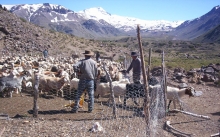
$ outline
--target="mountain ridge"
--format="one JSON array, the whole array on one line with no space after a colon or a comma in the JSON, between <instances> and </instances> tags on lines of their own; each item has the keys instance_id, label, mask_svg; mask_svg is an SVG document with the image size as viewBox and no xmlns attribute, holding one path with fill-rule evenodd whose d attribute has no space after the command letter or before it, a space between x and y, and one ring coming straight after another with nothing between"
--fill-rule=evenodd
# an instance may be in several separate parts
<instances>
[{"instance_id":1,"label":"mountain ridge","mask_svg":"<svg viewBox=\"0 0 220 137\"><path fill-rule=\"evenodd\" d=\"M60 5L51 4L47 3L42 3L44 4L32 4L14 5L16 6L8 5L10 6L5 5L10 11L21 17L23 17L27 20L36 24L37 21L33 22L32 18L37 18L38 15L44 13L44 16L46 16L48 20L48 24L50 23L54 23L69 22L67 21L74 23L80 22L83 20L89 20L91 19L97 21L103 20L109 23L110 25L123 32L136 31L136 27L138 23L139 24L141 29L145 30L146 31L169 31L171 30L182 23L184 21L173 21L157 20L155 21L143 20L131 17L126 17L115 15L113 15L107 12L102 8L101 7L95 8L91 8L83 10L84 11L75 12L64 7ZM41 13L36 11L40 10L42 12ZM50 12L50 14L46 13ZM42 24L37 24L40 25Z\"/></svg>"},{"instance_id":2,"label":"mountain ridge","mask_svg":"<svg viewBox=\"0 0 220 137\"><path fill-rule=\"evenodd\" d=\"M218 5L213 8L207 13L199 17L192 20L188 20L184 22L175 29L172 33L177 36L175 37L178 39L180 39L191 40L209 31L214 28L220 24L220 6Z\"/></svg>"},{"instance_id":3,"label":"mountain ridge","mask_svg":"<svg viewBox=\"0 0 220 137\"><path fill-rule=\"evenodd\" d=\"M215 6L212 10L198 18L191 20L171 22L170 21L160 20L153 21L137 19L137 18L114 15L105 11L102 7L91 8L87 9L77 12L75 12L60 5L45 3L41 4L31 4L15 5L17 6L10 5L6 6L14 13L18 16L30 21L35 24L46 28L51 29L80 37L97 39L98 38L106 38L122 36L136 36L136 27L138 23L140 27L143 37L149 37L174 40L191 40L205 33L206 33L220 24L220 10L219 6Z\"/></svg>"}]
</instances>

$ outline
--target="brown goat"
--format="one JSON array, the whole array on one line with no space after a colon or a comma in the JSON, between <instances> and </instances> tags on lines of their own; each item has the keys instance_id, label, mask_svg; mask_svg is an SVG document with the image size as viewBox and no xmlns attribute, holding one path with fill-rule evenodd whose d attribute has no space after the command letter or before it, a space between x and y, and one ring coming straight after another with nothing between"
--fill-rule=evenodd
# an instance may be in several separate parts
<instances>
[{"instance_id":1,"label":"brown goat","mask_svg":"<svg viewBox=\"0 0 220 137\"><path fill-rule=\"evenodd\" d=\"M63 88L65 84L68 80L64 77L58 78L60 77L52 77L44 75L40 75L39 84L39 92L40 90L42 94L42 91L47 91L52 89L56 90L56 94L58 97L58 93L60 90L62 98L63 96Z\"/></svg>"}]
</instances>

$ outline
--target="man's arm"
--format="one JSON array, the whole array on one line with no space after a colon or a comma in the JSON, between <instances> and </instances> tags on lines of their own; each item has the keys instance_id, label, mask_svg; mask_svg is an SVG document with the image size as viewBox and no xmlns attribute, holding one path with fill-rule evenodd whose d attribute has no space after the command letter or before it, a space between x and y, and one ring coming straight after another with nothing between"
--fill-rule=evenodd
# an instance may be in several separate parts
<instances>
[{"instance_id":1,"label":"man's arm","mask_svg":"<svg viewBox=\"0 0 220 137\"><path fill-rule=\"evenodd\" d=\"M139 59L138 64L140 71L142 67L140 66L142 66L141 61L141 59Z\"/></svg>"},{"instance_id":2,"label":"man's arm","mask_svg":"<svg viewBox=\"0 0 220 137\"><path fill-rule=\"evenodd\" d=\"M80 61L75 64L73 66L74 71L78 72L79 70L79 66L81 63L81 61Z\"/></svg>"},{"instance_id":3,"label":"man's arm","mask_svg":"<svg viewBox=\"0 0 220 137\"><path fill-rule=\"evenodd\" d=\"M126 71L126 73L130 73L129 72L132 68L132 61L129 67Z\"/></svg>"},{"instance_id":4,"label":"man's arm","mask_svg":"<svg viewBox=\"0 0 220 137\"><path fill-rule=\"evenodd\" d=\"M96 62L94 68L95 73L94 71L95 77L95 79L98 79L99 75L98 77L98 70Z\"/></svg>"}]
</instances>

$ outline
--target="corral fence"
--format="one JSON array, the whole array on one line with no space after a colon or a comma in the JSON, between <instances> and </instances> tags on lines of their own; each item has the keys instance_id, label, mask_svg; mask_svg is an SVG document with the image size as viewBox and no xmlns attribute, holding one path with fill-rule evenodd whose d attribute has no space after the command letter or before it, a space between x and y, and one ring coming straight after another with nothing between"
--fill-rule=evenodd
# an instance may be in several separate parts
<instances>
[{"instance_id":1,"label":"corral fence","mask_svg":"<svg viewBox=\"0 0 220 137\"><path fill-rule=\"evenodd\" d=\"M159 88L154 91L149 93L148 84L149 80L143 77L141 87L139 83L132 90L137 90L142 89L138 92L143 92L144 96L139 95L142 93L137 93L134 97L127 100L126 106L124 106L123 102L121 103L114 97L114 93L112 90L112 81L107 70L104 65L104 69L108 77L111 92L110 96L113 98L112 102L107 102L107 98L101 98L95 101L93 113L86 113L90 102L88 97L84 96L85 102L79 105L83 105L82 108L79 108L79 113L75 114L71 114L71 103L66 102L70 108L62 109L57 108L57 109L54 115L65 115L67 112L69 116L68 118L78 120L90 122L97 125L98 129L96 129L92 126L94 131L97 130L97 136L151 136L157 136L157 132L163 132L158 130L158 126L161 128L164 123L162 119L165 117L166 113L165 107L166 105L165 100L164 88ZM50 109L42 111L40 104L41 100L39 97L39 75L35 75L34 90L33 117L41 117L42 113L51 113L53 116L53 111L50 112L50 110L55 107L49 106L44 108ZM68 86L63 89L65 99L70 101L74 104L74 98L77 94L77 90L69 91ZM165 76L161 76L157 78L159 84L164 87L165 80ZM124 64L127 68L130 63L130 59L128 62L125 57ZM85 132L84 135L88 135L87 131L74 131L71 133L79 134L79 132ZM135 99L138 103L138 105L133 103ZM56 84L53 89L51 90L56 90ZM84 112L86 114L77 115ZM146 98L147 95L151 97ZM145 67L143 72L146 71ZM64 116L64 120L65 118L68 116ZM132 79L132 76L129 77ZM83 126L87 126L83 124ZM150 52L149 57L150 59ZM143 74L146 75L146 73Z\"/></svg>"},{"instance_id":2,"label":"corral fence","mask_svg":"<svg viewBox=\"0 0 220 137\"><path fill-rule=\"evenodd\" d=\"M136 137L151 136L149 137L167 136L171 135L166 131L164 126L167 114L166 106L166 73L164 59L164 54L163 52L161 62L162 75L156 77L157 83L162 86L152 91L149 90L148 84L151 83L149 74L151 63L151 48L149 51L149 58L147 67L147 71L144 69L146 77L142 79L142 87L145 87L139 92L144 92L146 96L130 98L127 101L126 106L124 106L123 97L121 98L123 102L119 102L118 97L114 97L114 91L109 95L113 98L113 102L108 102L109 96L99 98L94 100L94 109L92 113L87 113L89 101L88 95L83 96L80 101L79 113L70 113L74 102L74 99L77 93L76 89L71 89L68 84L63 86L63 98L60 92L56 95L56 91L63 82L53 84L52 89L48 89L45 93L41 94L39 90L39 86L40 75L33 75L33 85L31 88L27 88L22 97L16 95L11 98L0 98L0 112L1 116L7 116L13 118L17 117L29 120L33 118L40 124L36 129L47 130L53 129L55 134L51 133L51 136L97 136L104 137L102 136L115 137ZM129 67L131 60L125 57L124 62L125 69ZM24 131L19 127L15 127L23 134ZM189 120L199 121L198 117L190 119ZM204 122L203 125L209 125L213 123ZM111 86L112 79L111 81L110 76L108 80ZM50 136L47 134L43 134L39 136ZM131 82L132 80L132 75L129 75ZM135 99L139 105L134 104ZM135 85L138 90L140 85ZM106 74L110 73L106 68ZM61 124L63 128L59 129ZM141 41L139 41L139 45L141 45ZM191 135L183 135L187 137ZM143 54L147 55L147 53L140 53ZM173 135L178 136L178 133ZM112 92L112 85L110 89ZM79 56L73 56L74 58ZM27 134L23 136L29 136Z\"/></svg>"},{"instance_id":3,"label":"corral fence","mask_svg":"<svg viewBox=\"0 0 220 137\"><path fill-rule=\"evenodd\" d=\"M71 129L71 135L76 136L80 134L84 136L137 136L139 137L151 135L152 136L157 136L157 132L163 132L158 130L164 125L163 119L165 116L165 112L164 93L163 88L159 88L153 92L150 93L150 98L151 96L149 107L149 119L147 124L145 119L147 119L145 110L144 105L146 101L144 97L140 97L137 95L136 100L140 106L135 105L132 98L128 98L126 106L123 105L123 96L122 99L122 103L118 102L118 98L115 98L113 93L109 96L112 96L113 100L112 102L107 102L108 98L103 98L95 99L94 110L92 113L87 113L89 101L89 98L84 96L84 102L82 108L79 108L79 112L76 114L71 114L71 103L74 103L74 98L76 94L76 90L69 91L68 85L63 88L64 96L63 98L59 96L60 97L54 97L56 93L56 85L54 85L54 89L49 90L52 93L48 93L44 96L39 96L39 80L40 78L37 74L35 77L33 96L34 98L33 109L28 112L34 116L32 117L50 119L54 118L62 120L66 120L69 119L73 121L82 121L81 126L85 127L83 128L80 130L76 128ZM164 78L162 76L157 78L159 83L162 85ZM98 129L92 129L98 121ZM111 80L109 76L109 81L111 86ZM88 131L89 129L93 131L92 133ZM147 132L148 127L150 132L151 133ZM107 69L106 71L107 75L108 73ZM86 127L88 130L84 130ZM144 87L146 85L142 84ZM129 77L132 79L132 76ZM139 88L138 86L135 88Z\"/></svg>"}]
</instances>

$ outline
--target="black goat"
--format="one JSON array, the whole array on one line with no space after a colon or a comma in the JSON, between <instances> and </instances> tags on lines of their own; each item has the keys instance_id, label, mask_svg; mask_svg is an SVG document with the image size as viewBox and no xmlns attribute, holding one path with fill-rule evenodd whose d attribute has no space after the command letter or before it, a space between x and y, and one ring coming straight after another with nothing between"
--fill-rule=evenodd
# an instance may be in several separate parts
<instances>
[{"instance_id":1,"label":"black goat","mask_svg":"<svg viewBox=\"0 0 220 137\"><path fill-rule=\"evenodd\" d=\"M126 102L128 98L132 98L134 102L138 107L139 105L136 100L137 97L144 97L145 95L145 85L143 84L137 84L133 83L135 84L127 84L126 87L126 93L124 97L124 106L126 106ZM159 80L157 78L153 77L151 77L148 82L150 86L151 85L155 85L159 83ZM149 95L151 95L152 90L149 90Z\"/></svg>"},{"instance_id":2,"label":"black goat","mask_svg":"<svg viewBox=\"0 0 220 137\"><path fill-rule=\"evenodd\" d=\"M134 102L138 107L139 105L136 100L135 98L140 97L144 97L145 95L144 85L142 84L126 84L126 93L124 97L124 106L126 106L126 101L128 98L132 98Z\"/></svg>"}]
</instances>

